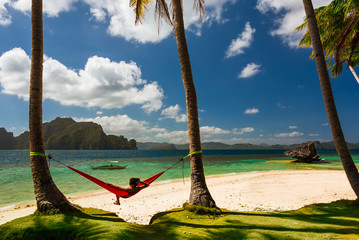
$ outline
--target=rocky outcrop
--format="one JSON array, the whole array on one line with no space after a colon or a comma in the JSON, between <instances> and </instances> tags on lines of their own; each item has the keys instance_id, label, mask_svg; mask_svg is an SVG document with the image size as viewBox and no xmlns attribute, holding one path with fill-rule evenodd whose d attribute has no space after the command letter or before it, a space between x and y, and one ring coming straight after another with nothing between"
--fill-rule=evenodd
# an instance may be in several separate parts
<instances>
[{"instance_id":1,"label":"rocky outcrop","mask_svg":"<svg viewBox=\"0 0 359 240\"><path fill-rule=\"evenodd\" d=\"M45 149L64 150L106 150L129 149L137 149L136 140L132 139L129 140L123 136L106 135L100 125L92 122L77 122L70 118L58 118L48 123L44 123L43 126ZM8 133L4 128L0 128L0 149L29 149L29 132L27 131L15 138L12 133Z\"/></svg>"},{"instance_id":2,"label":"rocky outcrop","mask_svg":"<svg viewBox=\"0 0 359 240\"><path fill-rule=\"evenodd\" d=\"M49 123L43 123L45 146L47 149L66 150L95 150L136 149L136 141L133 139L129 140L123 136L106 135L99 124L91 122L77 122L70 118L57 118Z\"/></svg>"},{"instance_id":3,"label":"rocky outcrop","mask_svg":"<svg viewBox=\"0 0 359 240\"><path fill-rule=\"evenodd\" d=\"M7 149L11 149L13 144L13 134L12 132L8 132L4 129L6 128L0 128L0 150Z\"/></svg>"},{"instance_id":4,"label":"rocky outcrop","mask_svg":"<svg viewBox=\"0 0 359 240\"><path fill-rule=\"evenodd\" d=\"M304 143L299 146L293 148L285 152L284 155L288 157L294 158L298 159L295 161L300 162L304 162L311 163L316 161L320 161L319 156L316 149L315 144L315 142L311 141Z\"/></svg>"}]
</instances>

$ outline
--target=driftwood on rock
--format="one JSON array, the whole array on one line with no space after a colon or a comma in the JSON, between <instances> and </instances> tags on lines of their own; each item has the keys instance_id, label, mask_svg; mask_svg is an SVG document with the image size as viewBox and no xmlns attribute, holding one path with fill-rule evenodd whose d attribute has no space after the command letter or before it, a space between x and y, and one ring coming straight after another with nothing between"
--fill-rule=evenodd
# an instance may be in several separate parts
<instances>
[{"instance_id":1,"label":"driftwood on rock","mask_svg":"<svg viewBox=\"0 0 359 240\"><path fill-rule=\"evenodd\" d=\"M284 155L288 157L295 158L297 159L296 162L305 162L310 163L320 161L322 160L320 159L315 146L315 142L311 141L307 141L309 142L304 143L299 146L293 148L285 152Z\"/></svg>"}]
</instances>

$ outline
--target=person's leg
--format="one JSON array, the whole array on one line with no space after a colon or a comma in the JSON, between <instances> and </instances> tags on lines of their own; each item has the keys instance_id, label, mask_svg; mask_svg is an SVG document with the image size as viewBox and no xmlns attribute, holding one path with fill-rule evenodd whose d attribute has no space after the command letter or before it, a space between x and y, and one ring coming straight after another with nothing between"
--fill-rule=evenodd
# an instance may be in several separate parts
<instances>
[{"instance_id":1,"label":"person's leg","mask_svg":"<svg viewBox=\"0 0 359 240\"><path fill-rule=\"evenodd\" d=\"M120 200L118 196L116 194L116 202L115 200L114 204L119 205L120 205Z\"/></svg>"}]
</instances>

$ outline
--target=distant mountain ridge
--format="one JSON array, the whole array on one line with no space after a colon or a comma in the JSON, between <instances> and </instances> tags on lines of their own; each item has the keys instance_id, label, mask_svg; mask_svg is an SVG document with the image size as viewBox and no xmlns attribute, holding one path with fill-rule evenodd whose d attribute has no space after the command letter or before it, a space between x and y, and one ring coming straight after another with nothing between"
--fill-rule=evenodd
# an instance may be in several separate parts
<instances>
[{"instance_id":1,"label":"distant mountain ridge","mask_svg":"<svg viewBox=\"0 0 359 240\"><path fill-rule=\"evenodd\" d=\"M43 123L45 145L46 149L67 150L86 150L90 149L97 150L124 149L155 150L189 150L188 144L173 144L164 142L160 143L156 142L137 142L133 139L129 140L123 136L106 135L100 125L92 122L77 122L70 118L58 118L48 123ZM204 142L201 149L214 150L225 150L230 149L234 150L279 149L287 150L301 144L281 145L278 144L274 145L262 144L258 145L246 143L232 145L218 142ZM27 131L16 137L14 137L12 132L7 132L5 128L0 128L0 150L9 149L29 149L29 132ZM335 149L334 142L322 142L316 141L315 143L317 150L326 149ZM359 143L347 143L349 149L359 149Z\"/></svg>"},{"instance_id":2,"label":"distant mountain ridge","mask_svg":"<svg viewBox=\"0 0 359 240\"><path fill-rule=\"evenodd\" d=\"M43 126L45 146L46 149L67 150L98 150L121 149L137 149L137 142L133 139L129 140L123 136L106 135L100 125L92 122L77 122L70 118L58 118L48 123L44 123ZM29 149L29 132L27 131L15 138L12 133L7 132L4 128L0 128L0 149Z\"/></svg>"},{"instance_id":3,"label":"distant mountain ridge","mask_svg":"<svg viewBox=\"0 0 359 240\"><path fill-rule=\"evenodd\" d=\"M300 145L301 144L282 145L278 144L272 145L262 144L258 145L246 143L242 144L235 144L231 145L218 142L203 142L202 145L202 149L211 150L249 150L254 149L252 150L261 149L280 149L287 150ZM164 143L148 142L144 143L138 142L137 145L139 150L188 150L189 148L188 144L174 144ZM335 149L334 141L328 142L323 142L315 141L315 145L318 150L325 149ZM349 149L359 149L359 143L347 143Z\"/></svg>"}]
</instances>

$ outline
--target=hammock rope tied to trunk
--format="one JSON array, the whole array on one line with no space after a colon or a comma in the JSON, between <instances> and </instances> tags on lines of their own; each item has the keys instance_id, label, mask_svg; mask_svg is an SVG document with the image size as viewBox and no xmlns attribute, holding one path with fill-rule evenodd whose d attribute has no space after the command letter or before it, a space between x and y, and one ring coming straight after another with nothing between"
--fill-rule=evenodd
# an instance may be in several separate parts
<instances>
[{"instance_id":1,"label":"hammock rope tied to trunk","mask_svg":"<svg viewBox=\"0 0 359 240\"><path fill-rule=\"evenodd\" d=\"M37 156L48 157L48 158L57 162L75 172L86 178L96 184L112 193L113 193L119 197L126 198L128 198L136 194L140 191L143 189L141 189L130 193L119 189L115 187L111 184L107 183L88 174L72 167L66 165L59 161L52 158L51 155L46 155L45 153L35 152L30 152L30 156ZM144 182L148 184L150 184L158 178L164 173L168 170L170 169L180 162L189 157L195 154L199 154L202 153L202 150L198 151L195 151L182 158L177 162L163 171L143 181ZM141 183L137 186L142 186L143 184Z\"/></svg>"}]
</instances>

